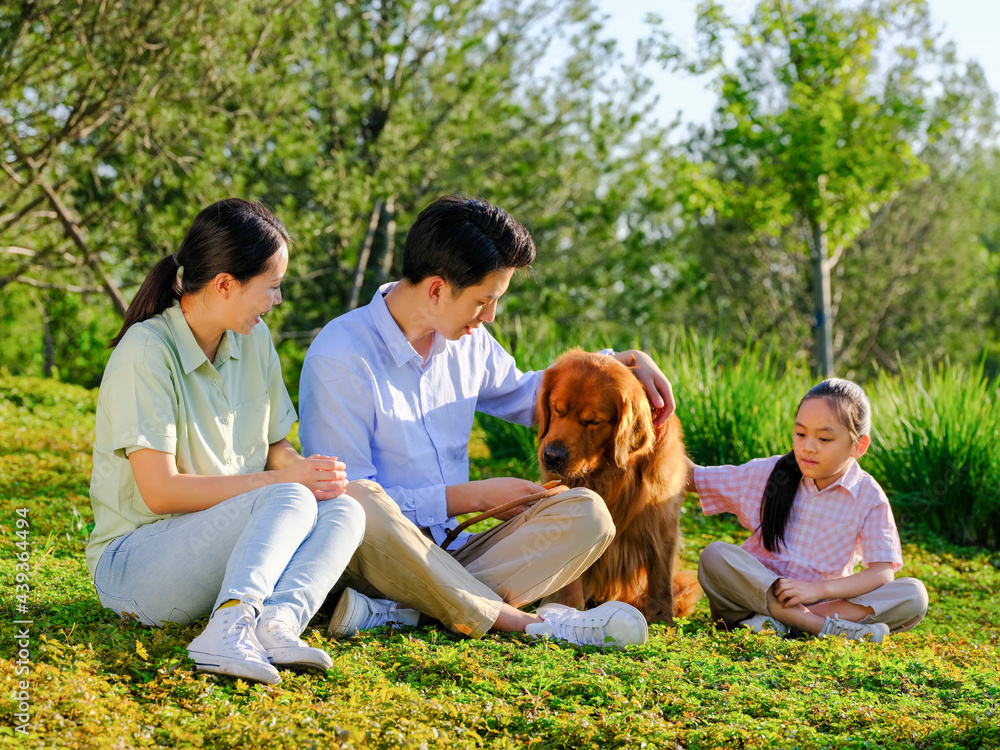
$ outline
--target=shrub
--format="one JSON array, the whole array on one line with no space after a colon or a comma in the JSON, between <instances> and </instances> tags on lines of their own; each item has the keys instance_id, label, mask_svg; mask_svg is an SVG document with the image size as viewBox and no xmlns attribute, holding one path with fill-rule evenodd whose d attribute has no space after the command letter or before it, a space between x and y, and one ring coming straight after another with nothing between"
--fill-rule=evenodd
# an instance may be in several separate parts
<instances>
[{"instance_id":1,"label":"shrub","mask_svg":"<svg viewBox=\"0 0 1000 750\"><path fill-rule=\"evenodd\" d=\"M873 395L875 413L869 468L889 494L895 509L906 516L900 523L918 522L955 543L994 546L1000 545L1000 451L996 450L1000 434L1000 387L986 377L982 366L970 369L941 365L878 380Z\"/></svg>"},{"instance_id":2,"label":"shrub","mask_svg":"<svg viewBox=\"0 0 1000 750\"><path fill-rule=\"evenodd\" d=\"M0 370L0 401L6 401L15 406L32 411L40 407L71 409L79 413L96 413L97 391L78 386L62 383L57 380L33 377L12 377L3 370Z\"/></svg>"}]
</instances>

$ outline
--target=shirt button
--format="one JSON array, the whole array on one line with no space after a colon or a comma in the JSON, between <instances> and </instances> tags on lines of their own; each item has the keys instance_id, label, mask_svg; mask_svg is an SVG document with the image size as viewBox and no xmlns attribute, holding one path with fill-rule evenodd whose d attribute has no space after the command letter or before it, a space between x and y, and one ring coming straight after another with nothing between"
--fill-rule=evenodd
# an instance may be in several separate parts
<instances>
[{"instance_id":1,"label":"shirt button","mask_svg":"<svg viewBox=\"0 0 1000 750\"><path fill-rule=\"evenodd\" d=\"M213 386L218 386L219 384L219 380L217 379L213 379L211 382Z\"/></svg>"},{"instance_id":2,"label":"shirt button","mask_svg":"<svg viewBox=\"0 0 1000 750\"><path fill-rule=\"evenodd\" d=\"M232 460L231 456L226 458L226 463L229 464L231 464Z\"/></svg>"},{"instance_id":3,"label":"shirt button","mask_svg":"<svg viewBox=\"0 0 1000 750\"><path fill-rule=\"evenodd\" d=\"M222 423L224 424L228 424L229 420L227 416L223 416L221 420Z\"/></svg>"}]
</instances>

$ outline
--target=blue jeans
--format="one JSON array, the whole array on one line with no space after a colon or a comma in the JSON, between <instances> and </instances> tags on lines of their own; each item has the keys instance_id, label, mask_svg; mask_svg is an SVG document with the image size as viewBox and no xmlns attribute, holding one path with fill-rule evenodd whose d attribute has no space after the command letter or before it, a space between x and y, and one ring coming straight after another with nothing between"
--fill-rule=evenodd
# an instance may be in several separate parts
<instances>
[{"instance_id":1,"label":"blue jeans","mask_svg":"<svg viewBox=\"0 0 1000 750\"><path fill-rule=\"evenodd\" d=\"M144 624L158 626L165 622L188 624L214 611L222 602L254 595L265 605L282 605L293 611L302 632L321 605L361 543L366 523L361 505L348 496L318 502L312 493L300 484L277 484L237 496L210 508L156 521L113 540L103 552L93 579L102 605L120 614L134 616Z\"/></svg>"}]
</instances>

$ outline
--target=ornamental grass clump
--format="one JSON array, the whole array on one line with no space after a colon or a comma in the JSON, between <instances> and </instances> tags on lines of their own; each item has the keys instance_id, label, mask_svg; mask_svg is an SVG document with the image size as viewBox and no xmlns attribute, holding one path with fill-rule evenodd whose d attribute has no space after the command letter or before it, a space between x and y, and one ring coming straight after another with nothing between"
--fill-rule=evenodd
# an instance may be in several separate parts
<instances>
[{"instance_id":1,"label":"ornamental grass clump","mask_svg":"<svg viewBox=\"0 0 1000 750\"><path fill-rule=\"evenodd\" d=\"M1000 386L985 376L983 367L964 368L943 365L903 372L903 376L879 379L873 390L874 425L873 443L866 460L869 471L877 478L890 497L900 525L922 524L929 530L959 544L973 544L996 548L1000 543Z\"/></svg>"},{"instance_id":2,"label":"ornamental grass clump","mask_svg":"<svg viewBox=\"0 0 1000 750\"><path fill-rule=\"evenodd\" d=\"M754 343L738 354L710 340L704 342L692 337L674 343L663 354L653 356L664 368L668 362L678 401L678 413L684 429L684 440L689 455L695 463L703 465L740 464L755 458L786 453L791 449L792 427L796 405L810 385L808 373L798 365L779 360L770 349Z\"/></svg>"}]
</instances>

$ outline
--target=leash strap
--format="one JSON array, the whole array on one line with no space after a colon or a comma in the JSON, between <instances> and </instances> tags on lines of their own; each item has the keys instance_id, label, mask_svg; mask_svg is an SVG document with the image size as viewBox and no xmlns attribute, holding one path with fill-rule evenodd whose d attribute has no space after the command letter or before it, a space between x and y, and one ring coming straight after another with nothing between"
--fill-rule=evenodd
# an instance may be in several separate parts
<instances>
[{"instance_id":1,"label":"leash strap","mask_svg":"<svg viewBox=\"0 0 1000 750\"><path fill-rule=\"evenodd\" d=\"M525 496L496 507L472 517L447 532L446 538L441 544L442 549L447 550L448 546L467 528L483 520L494 517L506 511L523 505L530 504L568 490L566 486L558 483L558 479L546 483L544 491Z\"/></svg>"}]
</instances>

